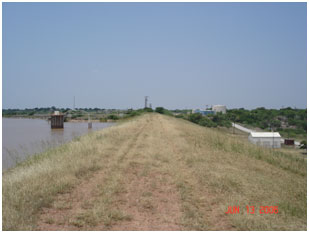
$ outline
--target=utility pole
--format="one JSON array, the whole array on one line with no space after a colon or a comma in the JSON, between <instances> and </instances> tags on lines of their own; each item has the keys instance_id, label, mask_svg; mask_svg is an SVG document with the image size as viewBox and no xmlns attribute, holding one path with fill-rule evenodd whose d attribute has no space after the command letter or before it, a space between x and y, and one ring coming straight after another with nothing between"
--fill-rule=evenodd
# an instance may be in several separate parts
<instances>
[{"instance_id":1,"label":"utility pole","mask_svg":"<svg viewBox=\"0 0 309 233\"><path fill-rule=\"evenodd\" d=\"M235 134L235 128L236 126L235 127L236 117L233 113L231 116L231 120L233 123L233 134Z\"/></svg>"},{"instance_id":2,"label":"utility pole","mask_svg":"<svg viewBox=\"0 0 309 233\"><path fill-rule=\"evenodd\" d=\"M75 97L74 95L73 105L73 109L75 112Z\"/></svg>"},{"instance_id":3,"label":"utility pole","mask_svg":"<svg viewBox=\"0 0 309 233\"><path fill-rule=\"evenodd\" d=\"M235 122L233 122L234 126L233 124L233 134L235 134Z\"/></svg>"},{"instance_id":4,"label":"utility pole","mask_svg":"<svg viewBox=\"0 0 309 233\"><path fill-rule=\"evenodd\" d=\"M274 134L273 127L270 123L270 127L271 129L273 142L272 143L272 147L274 150Z\"/></svg>"},{"instance_id":5,"label":"utility pole","mask_svg":"<svg viewBox=\"0 0 309 233\"><path fill-rule=\"evenodd\" d=\"M147 108L147 104L148 98L150 96L145 96L145 108Z\"/></svg>"}]
</instances>

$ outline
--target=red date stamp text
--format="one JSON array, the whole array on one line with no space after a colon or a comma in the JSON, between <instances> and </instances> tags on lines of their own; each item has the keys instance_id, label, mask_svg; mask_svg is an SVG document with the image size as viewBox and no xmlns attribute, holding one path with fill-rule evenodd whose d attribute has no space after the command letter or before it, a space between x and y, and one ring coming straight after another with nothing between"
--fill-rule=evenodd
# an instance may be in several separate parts
<instances>
[{"instance_id":1,"label":"red date stamp text","mask_svg":"<svg viewBox=\"0 0 309 233\"><path fill-rule=\"evenodd\" d=\"M246 209L246 213L249 214L254 214L258 213L259 214L278 214L279 212L278 206L259 206L259 208L257 208L254 206L248 206L247 204ZM240 210L239 206L228 206L228 210L224 213L227 214L239 214L240 212Z\"/></svg>"}]
</instances>

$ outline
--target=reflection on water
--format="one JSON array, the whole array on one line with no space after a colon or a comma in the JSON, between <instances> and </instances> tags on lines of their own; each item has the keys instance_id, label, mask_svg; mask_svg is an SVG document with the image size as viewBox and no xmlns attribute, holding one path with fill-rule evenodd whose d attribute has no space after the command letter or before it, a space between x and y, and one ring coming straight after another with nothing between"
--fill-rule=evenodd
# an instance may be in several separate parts
<instances>
[{"instance_id":1,"label":"reflection on water","mask_svg":"<svg viewBox=\"0 0 309 233\"><path fill-rule=\"evenodd\" d=\"M115 123L92 123L92 129L88 129L88 122L64 122L64 129L51 129L48 121L39 119L7 118L2 118L2 166L4 170L13 166L18 162L22 161L28 156L37 153L39 153L49 148L57 146L69 141L76 137L87 133L96 130L108 127Z\"/></svg>"}]
</instances>

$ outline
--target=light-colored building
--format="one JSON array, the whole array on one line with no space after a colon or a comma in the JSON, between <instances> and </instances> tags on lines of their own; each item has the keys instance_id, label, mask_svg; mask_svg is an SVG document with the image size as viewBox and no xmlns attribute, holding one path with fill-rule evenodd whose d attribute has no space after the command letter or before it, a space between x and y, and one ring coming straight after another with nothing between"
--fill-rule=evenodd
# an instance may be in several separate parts
<instances>
[{"instance_id":1,"label":"light-colored building","mask_svg":"<svg viewBox=\"0 0 309 233\"><path fill-rule=\"evenodd\" d=\"M224 105L214 105L212 108L212 110L216 113L220 112L224 114L226 113L226 106Z\"/></svg>"},{"instance_id":2,"label":"light-colored building","mask_svg":"<svg viewBox=\"0 0 309 233\"><path fill-rule=\"evenodd\" d=\"M193 108L192 113L199 113L203 115L210 115L215 113L215 112L211 110L207 110L206 108L206 110L194 109Z\"/></svg>"},{"instance_id":3,"label":"light-colored building","mask_svg":"<svg viewBox=\"0 0 309 233\"><path fill-rule=\"evenodd\" d=\"M277 132L251 132L248 138L250 142L256 145L257 145L269 148L281 148L281 137L279 133Z\"/></svg>"}]
</instances>

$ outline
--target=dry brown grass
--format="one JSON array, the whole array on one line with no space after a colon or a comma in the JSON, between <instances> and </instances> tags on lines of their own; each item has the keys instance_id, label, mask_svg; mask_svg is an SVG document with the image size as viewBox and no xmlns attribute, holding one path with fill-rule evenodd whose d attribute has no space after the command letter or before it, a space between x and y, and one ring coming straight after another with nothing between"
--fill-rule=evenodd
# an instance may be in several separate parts
<instances>
[{"instance_id":1,"label":"dry brown grass","mask_svg":"<svg viewBox=\"0 0 309 233\"><path fill-rule=\"evenodd\" d=\"M306 160L298 154L259 148L219 130L204 128L183 120L156 114L147 114L107 129L93 133L60 147L37 156L3 174L3 230L10 230L222 230L306 230ZM258 211L260 205L279 207L279 214L260 215ZM230 215L224 214L228 206L240 206L240 214ZM246 205L255 206L257 211L254 215L248 215L245 210Z\"/></svg>"}]
</instances>

